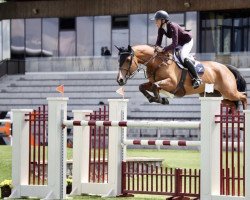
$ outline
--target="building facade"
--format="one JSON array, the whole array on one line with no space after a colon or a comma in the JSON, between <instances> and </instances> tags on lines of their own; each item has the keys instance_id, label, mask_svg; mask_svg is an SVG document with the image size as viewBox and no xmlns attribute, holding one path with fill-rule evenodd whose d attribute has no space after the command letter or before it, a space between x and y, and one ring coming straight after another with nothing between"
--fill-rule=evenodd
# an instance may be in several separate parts
<instances>
[{"instance_id":1,"label":"building facade","mask_svg":"<svg viewBox=\"0 0 250 200\"><path fill-rule=\"evenodd\" d=\"M195 43L192 51L201 54L200 58L211 59L211 55L220 57L237 56L243 57L250 52L250 4L249 0L226 0L216 1L212 0L208 1L202 0L164 0L90 0L62 0L60 1L9 1L0 4L0 60L8 58L16 58L20 59L32 57L96 57L107 54L113 56L117 56L117 51L114 45L123 46L141 44L150 44L154 45L157 37L157 29L153 21L150 20L156 10L163 9L169 12L171 21L179 23L185 30L190 30L193 36ZM163 46L171 43L171 40L163 40Z\"/></svg>"}]
</instances>

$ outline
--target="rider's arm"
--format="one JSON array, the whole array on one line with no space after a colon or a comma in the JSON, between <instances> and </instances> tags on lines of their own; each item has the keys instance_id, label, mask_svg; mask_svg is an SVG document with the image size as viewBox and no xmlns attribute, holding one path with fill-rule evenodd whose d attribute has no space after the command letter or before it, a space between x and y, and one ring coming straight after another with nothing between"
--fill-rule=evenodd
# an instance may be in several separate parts
<instances>
[{"instance_id":1,"label":"rider's arm","mask_svg":"<svg viewBox=\"0 0 250 200\"><path fill-rule=\"evenodd\" d=\"M170 30L172 33L172 44L168 45L170 46L164 47L164 51L174 50L178 45L178 27L172 24L170 24Z\"/></svg>"},{"instance_id":2,"label":"rider's arm","mask_svg":"<svg viewBox=\"0 0 250 200\"><path fill-rule=\"evenodd\" d=\"M158 33L157 40L155 46L161 46L164 32L162 31L165 31L161 28L158 29Z\"/></svg>"}]
</instances>

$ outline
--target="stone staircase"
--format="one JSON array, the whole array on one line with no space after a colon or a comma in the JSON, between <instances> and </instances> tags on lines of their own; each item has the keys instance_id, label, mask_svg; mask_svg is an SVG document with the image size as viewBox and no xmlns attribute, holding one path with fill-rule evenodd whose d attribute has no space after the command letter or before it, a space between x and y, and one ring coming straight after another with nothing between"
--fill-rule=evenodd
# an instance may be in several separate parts
<instances>
[{"instance_id":1,"label":"stone staircase","mask_svg":"<svg viewBox=\"0 0 250 200\"><path fill-rule=\"evenodd\" d=\"M108 104L107 99L114 98L122 98L115 92L119 87L116 81L116 72L111 71L105 72L57 72L51 73L47 72L33 73L27 73L24 75L13 75L5 76L0 79L0 111L8 111L15 108L35 108L43 104L46 104L46 98L49 97L63 96L56 91L56 87L62 83L65 87L65 92L64 96L69 97L69 102L68 110L83 109L91 109L96 110L103 104ZM170 99L170 105L150 104L144 96L138 91L138 85L146 81L145 80L143 73L138 73L133 79L129 80L125 88L125 98L129 98L128 111L128 117L136 119L167 119L196 120L200 118L200 104L198 95L193 95L181 98ZM242 74L246 78L248 85L248 94L250 89L250 70L243 69Z\"/></svg>"}]
</instances>

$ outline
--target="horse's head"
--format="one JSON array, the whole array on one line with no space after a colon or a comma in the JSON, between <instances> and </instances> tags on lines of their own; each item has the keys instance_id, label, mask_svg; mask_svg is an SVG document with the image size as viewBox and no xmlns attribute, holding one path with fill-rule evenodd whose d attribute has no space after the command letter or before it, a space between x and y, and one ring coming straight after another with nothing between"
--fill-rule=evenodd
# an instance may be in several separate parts
<instances>
[{"instance_id":1,"label":"horse's head","mask_svg":"<svg viewBox=\"0 0 250 200\"><path fill-rule=\"evenodd\" d=\"M128 47L128 48L114 46L119 50L119 55L118 53L119 59L119 69L117 77L117 81L120 86L125 85L128 79L133 77L135 73L138 68L138 63L133 50L129 44Z\"/></svg>"}]
</instances>

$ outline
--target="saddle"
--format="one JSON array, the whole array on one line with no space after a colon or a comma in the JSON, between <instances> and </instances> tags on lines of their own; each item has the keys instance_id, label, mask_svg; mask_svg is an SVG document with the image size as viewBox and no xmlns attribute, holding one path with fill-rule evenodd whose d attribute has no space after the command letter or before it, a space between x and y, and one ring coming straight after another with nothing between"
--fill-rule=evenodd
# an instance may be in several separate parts
<instances>
[{"instance_id":1,"label":"saddle","mask_svg":"<svg viewBox=\"0 0 250 200\"><path fill-rule=\"evenodd\" d=\"M174 59L177 65L180 69L182 69L186 68L184 64L181 59L180 53L181 49L180 47L177 47L174 52ZM191 55L190 53L189 58L193 63L195 67L196 72L200 75L202 75L203 74L205 70L203 65L198 61L194 58L192 54Z\"/></svg>"},{"instance_id":2,"label":"saddle","mask_svg":"<svg viewBox=\"0 0 250 200\"><path fill-rule=\"evenodd\" d=\"M174 60L179 68L182 70L181 77L179 82L175 90L171 92L176 96L181 97L185 96L186 92L185 88L184 87L184 83L186 79L186 76L188 71L181 59L180 52L181 51L180 47L177 47L174 52ZM203 74L205 70L204 66L191 55L189 57L190 59L193 63L195 67L195 69L199 76Z\"/></svg>"}]
</instances>

